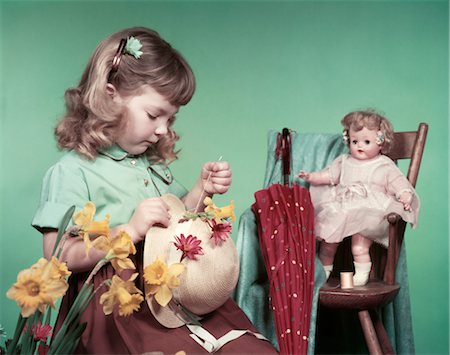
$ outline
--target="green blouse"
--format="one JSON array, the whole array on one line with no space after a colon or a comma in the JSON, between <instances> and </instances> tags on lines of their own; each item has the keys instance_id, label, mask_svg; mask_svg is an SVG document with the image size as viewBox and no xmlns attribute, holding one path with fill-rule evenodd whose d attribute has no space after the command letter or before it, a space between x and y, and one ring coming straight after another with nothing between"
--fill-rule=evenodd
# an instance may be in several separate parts
<instances>
[{"instance_id":1,"label":"green blouse","mask_svg":"<svg viewBox=\"0 0 450 355\"><path fill-rule=\"evenodd\" d=\"M110 214L110 226L113 227L128 222L138 204L144 199L159 196L166 193L171 193L180 197L186 194L187 190L173 178L169 169L165 165L150 164L145 155L132 156L116 145L109 149L102 151L95 160L88 160L73 151L69 151L54 165L49 169L44 177L39 207L32 221L32 226L39 230L43 228L57 228L63 216L70 206L75 205L77 211L83 208L87 201L92 201L96 206L96 221L104 218L106 214Z\"/></svg>"}]
</instances>

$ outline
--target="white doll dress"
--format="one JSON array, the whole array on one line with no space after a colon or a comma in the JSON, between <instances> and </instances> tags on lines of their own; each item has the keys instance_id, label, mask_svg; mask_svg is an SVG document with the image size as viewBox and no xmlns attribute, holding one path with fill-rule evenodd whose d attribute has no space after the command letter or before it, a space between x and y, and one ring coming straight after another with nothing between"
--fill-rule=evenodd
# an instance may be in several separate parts
<instances>
[{"instance_id":1,"label":"white doll dress","mask_svg":"<svg viewBox=\"0 0 450 355\"><path fill-rule=\"evenodd\" d=\"M391 212L398 213L407 222L411 223L412 227L416 227L420 206L420 201L413 187L392 160L386 156L382 155L366 160L359 160L347 155L341 155L326 169L330 175L330 185L311 186L310 191L315 213L315 232L317 237L329 243L339 243L346 237L358 233L383 245L388 246L388 223L386 216ZM411 204L412 211L404 211L403 204L396 199L403 191L409 191L413 193L413 200Z\"/></svg>"}]
</instances>

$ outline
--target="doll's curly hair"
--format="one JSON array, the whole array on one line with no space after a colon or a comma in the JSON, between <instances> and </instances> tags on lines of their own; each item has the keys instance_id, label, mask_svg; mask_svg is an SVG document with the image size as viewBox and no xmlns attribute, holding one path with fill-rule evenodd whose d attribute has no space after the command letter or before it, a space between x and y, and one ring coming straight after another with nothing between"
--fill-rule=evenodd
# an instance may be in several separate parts
<instances>
[{"instance_id":1,"label":"doll's curly hair","mask_svg":"<svg viewBox=\"0 0 450 355\"><path fill-rule=\"evenodd\" d=\"M382 144L381 153L384 154L388 154L393 144L394 136L394 132L393 127L390 121L386 118L374 110L368 108L368 110L349 112L341 121L341 123L344 127L344 135L349 136L349 131L351 127L355 131L361 131L364 127L371 130L378 130L382 132L385 138Z\"/></svg>"},{"instance_id":2,"label":"doll's curly hair","mask_svg":"<svg viewBox=\"0 0 450 355\"><path fill-rule=\"evenodd\" d=\"M60 149L72 149L89 159L94 159L100 150L112 146L126 124L124 115L121 108L114 104L106 90L107 84L112 84L122 96L137 95L144 85L149 85L173 105L178 106L187 104L193 96L195 89L195 80L193 72L186 60L168 43L156 32L150 29L142 27L133 27L114 33L99 44L92 55L77 87L67 89L65 94L66 108L66 113L54 130ZM177 155L174 149L175 143L179 138L172 128L174 118L169 121L168 133L158 141L156 145L150 146L146 153L150 162L164 162L176 159ZM138 59L130 55L122 55L120 65L112 71L112 63L122 39L126 39L132 36L142 43L142 55Z\"/></svg>"}]
</instances>

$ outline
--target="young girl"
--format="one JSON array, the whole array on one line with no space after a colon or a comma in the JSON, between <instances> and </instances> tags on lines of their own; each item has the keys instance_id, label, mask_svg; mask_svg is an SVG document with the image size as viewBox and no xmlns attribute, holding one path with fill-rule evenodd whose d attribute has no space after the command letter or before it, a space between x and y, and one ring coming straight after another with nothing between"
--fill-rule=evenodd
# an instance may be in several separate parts
<instances>
[{"instance_id":1,"label":"young girl","mask_svg":"<svg viewBox=\"0 0 450 355\"><path fill-rule=\"evenodd\" d=\"M328 277L332 270L334 257L339 242L348 236L352 236L352 251L355 269L354 284L359 286L367 283L371 265L369 249L374 240L387 247L388 239L387 233L388 225L386 215L391 212L399 213L404 220L416 226L419 209L419 200L412 186L390 158L385 155L393 144L393 128L388 120L375 112L369 111L358 111L347 114L341 122L344 127L343 136L344 140L349 146L350 154L340 156L327 168L319 172L300 172L299 176L311 184L311 195L315 210L316 235L321 239L319 256Z\"/></svg>"},{"instance_id":2,"label":"young girl","mask_svg":"<svg viewBox=\"0 0 450 355\"><path fill-rule=\"evenodd\" d=\"M155 32L146 28L129 28L113 34L99 44L88 63L78 86L67 90L65 97L68 111L56 128L55 133L60 147L69 151L47 172L44 179L40 205L32 222L33 226L43 233L44 254L49 259L55 243L58 225L65 211L73 204L80 210L88 200L96 205L96 220L102 219L110 213L111 236L123 231L128 232L136 246L137 252L133 259L139 275L135 286L144 291L142 263L143 240L149 228L156 225L167 226L171 217L167 205L159 196L169 193L181 197L187 209L193 209L203 197L227 192L231 183L231 170L227 162L210 162L205 164L193 189L189 192L173 178L166 165L177 157L173 147L178 138L172 127L179 108L189 102L195 90L194 74L185 59ZM116 313L104 316L99 300L102 291L97 293L80 321L88 323L75 352L100 354L162 352L172 354L183 349L187 353L201 353L206 351L189 337L189 330L185 327L169 330L160 325L151 314L146 302L142 302L140 310L127 317L121 317ZM69 289L62 302L56 328L60 326L89 272L105 254L92 248L86 256L84 241L79 237L67 239L61 256L73 273L69 280ZM223 306L204 318L202 325L217 337L232 329L247 329L256 331L244 314L230 298ZM244 336L224 346L221 351L233 353L241 352L276 353L271 344L251 336ZM115 274L109 263L97 273L93 280L94 289ZM128 269L120 275L126 280Z\"/></svg>"}]
</instances>

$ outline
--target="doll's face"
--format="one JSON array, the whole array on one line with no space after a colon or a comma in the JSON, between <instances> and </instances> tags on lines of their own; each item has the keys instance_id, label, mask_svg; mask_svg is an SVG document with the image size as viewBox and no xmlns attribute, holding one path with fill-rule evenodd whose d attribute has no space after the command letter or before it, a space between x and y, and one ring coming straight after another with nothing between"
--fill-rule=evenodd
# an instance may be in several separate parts
<instances>
[{"instance_id":1,"label":"doll's face","mask_svg":"<svg viewBox=\"0 0 450 355\"><path fill-rule=\"evenodd\" d=\"M351 127L349 131L350 152L351 156L359 160L364 160L373 158L380 154L381 148L383 146L376 144L377 134L378 130L370 130L365 127L359 131L354 131Z\"/></svg>"}]
</instances>

